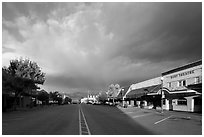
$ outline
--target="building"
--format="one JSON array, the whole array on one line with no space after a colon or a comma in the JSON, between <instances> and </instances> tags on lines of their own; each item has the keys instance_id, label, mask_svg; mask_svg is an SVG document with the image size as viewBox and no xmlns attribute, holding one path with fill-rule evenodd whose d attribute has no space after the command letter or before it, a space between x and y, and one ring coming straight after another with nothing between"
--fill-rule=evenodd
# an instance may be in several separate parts
<instances>
[{"instance_id":1,"label":"building","mask_svg":"<svg viewBox=\"0 0 204 137\"><path fill-rule=\"evenodd\" d=\"M89 94L87 100L88 98L88 102L94 103L98 101L97 98L99 97L96 95Z\"/></svg>"},{"instance_id":2,"label":"building","mask_svg":"<svg viewBox=\"0 0 204 137\"><path fill-rule=\"evenodd\" d=\"M163 86L164 100L163 104L164 109L171 110L187 111L192 112L201 112L202 110L202 60L200 60L195 62L191 63L185 65L162 73L163 81Z\"/></svg>"},{"instance_id":3,"label":"building","mask_svg":"<svg viewBox=\"0 0 204 137\"><path fill-rule=\"evenodd\" d=\"M161 76L134 84L131 85L123 97L123 100L130 106L142 107L153 108L161 108L161 107L166 110L188 111L191 112L201 112L202 110L202 60L200 60L195 62L184 65L170 70L162 73Z\"/></svg>"},{"instance_id":4,"label":"building","mask_svg":"<svg viewBox=\"0 0 204 137\"><path fill-rule=\"evenodd\" d=\"M123 98L129 106L134 106L141 107L142 104L142 107L146 107L149 106L153 107L155 105L153 104L158 104L158 97L159 99L161 98L160 95L156 94L150 95L153 93L158 93L160 89L161 85L161 77L158 77L151 79L134 84L131 85L126 93ZM148 96L146 95L151 94Z\"/></svg>"}]
</instances>

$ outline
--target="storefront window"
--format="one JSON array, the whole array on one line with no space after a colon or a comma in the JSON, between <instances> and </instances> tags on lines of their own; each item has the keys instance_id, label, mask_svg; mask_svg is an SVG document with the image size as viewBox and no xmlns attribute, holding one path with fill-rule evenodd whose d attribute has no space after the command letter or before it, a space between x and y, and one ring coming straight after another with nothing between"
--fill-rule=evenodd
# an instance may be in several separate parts
<instances>
[{"instance_id":1,"label":"storefront window","mask_svg":"<svg viewBox=\"0 0 204 137\"><path fill-rule=\"evenodd\" d=\"M177 101L177 105L187 105L187 100L184 98L179 99Z\"/></svg>"}]
</instances>

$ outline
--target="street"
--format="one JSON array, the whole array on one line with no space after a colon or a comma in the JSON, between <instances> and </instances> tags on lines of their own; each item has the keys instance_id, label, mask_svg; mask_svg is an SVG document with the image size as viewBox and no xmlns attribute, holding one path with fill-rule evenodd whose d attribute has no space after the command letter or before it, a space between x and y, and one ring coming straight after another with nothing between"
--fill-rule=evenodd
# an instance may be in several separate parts
<instances>
[{"instance_id":1,"label":"street","mask_svg":"<svg viewBox=\"0 0 204 137\"><path fill-rule=\"evenodd\" d=\"M137 107L121 108L122 107L118 108L130 117L135 120L135 122L139 123L148 129L155 132L156 134L167 135L202 135L202 114L198 113L183 112L171 111L165 111L162 113L161 114L161 110L147 109L135 108Z\"/></svg>"},{"instance_id":2,"label":"street","mask_svg":"<svg viewBox=\"0 0 204 137\"><path fill-rule=\"evenodd\" d=\"M183 124L185 125L184 128L188 127L192 127L195 129L184 129L185 133L201 134L201 120L194 124L191 120L185 120L185 123L180 120L174 120L173 118L174 123L164 123L168 121L161 116L157 116L150 111L145 113L141 109L136 110L135 108L128 109L114 107L105 105L78 104L70 104L72 105L55 106L51 106L44 108L34 110L14 112L8 112L2 114L2 134L5 135L88 135L86 134L93 135L145 135L164 134L164 132L158 132L158 129L164 130L168 128L169 131L176 131L175 134L184 133L183 131L177 132L179 131L174 129ZM158 119L152 124L150 123L156 119ZM176 117L170 116L168 119ZM170 134L172 132L166 132L166 134ZM197 119L202 118L198 116ZM174 126L171 125L174 124Z\"/></svg>"},{"instance_id":3,"label":"street","mask_svg":"<svg viewBox=\"0 0 204 137\"><path fill-rule=\"evenodd\" d=\"M65 106L51 106L47 108L43 108L38 110L22 112L13 112L6 114L3 113L3 117L2 122L3 122L2 127L2 134L5 135L66 135L66 134L70 135L74 135L78 134L79 129L78 128L79 126L77 120L78 122L78 107L74 105L67 105Z\"/></svg>"}]
</instances>

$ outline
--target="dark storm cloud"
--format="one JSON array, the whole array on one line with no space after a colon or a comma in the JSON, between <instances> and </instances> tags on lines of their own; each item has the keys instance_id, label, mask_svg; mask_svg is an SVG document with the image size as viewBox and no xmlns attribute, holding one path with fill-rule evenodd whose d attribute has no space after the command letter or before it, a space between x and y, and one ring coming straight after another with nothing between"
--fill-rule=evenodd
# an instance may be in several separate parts
<instances>
[{"instance_id":1,"label":"dark storm cloud","mask_svg":"<svg viewBox=\"0 0 204 137\"><path fill-rule=\"evenodd\" d=\"M128 57L132 60L139 59L151 61L156 62L164 61L168 60L183 59L192 61L201 58L202 53L201 49L202 45L202 7L201 3L148 3L144 5L146 8L147 4L150 8L150 10L142 11L140 17L135 16L129 12L130 14L125 15L130 17L120 18L127 19L127 22L124 22L123 32L126 37L119 43L120 48L116 53L115 51L115 56L119 56L123 55ZM145 25L139 24L140 29L134 28L134 23L140 22L140 20L144 20ZM134 17L136 19L129 19ZM136 7L137 3L136 2L135 7Z\"/></svg>"}]
</instances>

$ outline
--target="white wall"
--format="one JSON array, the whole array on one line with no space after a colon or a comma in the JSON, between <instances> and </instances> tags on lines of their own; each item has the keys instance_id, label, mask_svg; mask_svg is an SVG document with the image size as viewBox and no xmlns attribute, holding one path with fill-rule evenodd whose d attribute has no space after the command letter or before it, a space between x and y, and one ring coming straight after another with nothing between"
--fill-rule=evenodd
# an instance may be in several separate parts
<instances>
[{"instance_id":1,"label":"white wall","mask_svg":"<svg viewBox=\"0 0 204 137\"><path fill-rule=\"evenodd\" d=\"M197 66L190 68L180 71L173 73L163 76L164 77L163 86L169 89L170 90L176 90L187 89L184 86L180 87L178 87L178 81L182 80L186 80L186 84L188 85L196 83L195 82L195 77L201 77L202 75L202 65L198 65L200 66ZM183 75L181 76L178 74L182 74L186 72L188 72L192 71L194 72L187 75ZM168 87L168 83L171 82L171 87Z\"/></svg>"}]
</instances>

